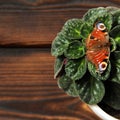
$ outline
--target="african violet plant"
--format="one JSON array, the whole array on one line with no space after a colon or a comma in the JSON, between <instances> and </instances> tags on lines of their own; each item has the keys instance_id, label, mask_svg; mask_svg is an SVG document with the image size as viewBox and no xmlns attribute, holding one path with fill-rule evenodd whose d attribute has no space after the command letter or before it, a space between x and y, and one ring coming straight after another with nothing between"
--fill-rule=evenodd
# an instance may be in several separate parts
<instances>
[{"instance_id":1,"label":"african violet plant","mask_svg":"<svg viewBox=\"0 0 120 120\"><path fill-rule=\"evenodd\" d=\"M109 7L103 8L105 7L100 7L91 9L84 15L82 19L71 19L67 21L64 25L62 29L57 35L52 44L51 51L52 55L56 57L54 68L54 77L58 79L58 86L62 89L68 94L75 97L79 96L81 100L88 104L97 104L102 101L115 109L120 110L120 93L119 95L120 87L120 10L117 8ZM98 41L94 42L90 43L90 41Z\"/></svg>"}]
</instances>

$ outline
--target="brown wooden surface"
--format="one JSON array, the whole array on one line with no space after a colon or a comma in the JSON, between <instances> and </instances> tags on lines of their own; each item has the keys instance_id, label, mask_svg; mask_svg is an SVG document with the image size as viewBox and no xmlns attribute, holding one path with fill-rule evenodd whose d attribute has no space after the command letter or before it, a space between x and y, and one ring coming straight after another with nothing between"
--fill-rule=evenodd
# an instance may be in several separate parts
<instances>
[{"instance_id":1,"label":"brown wooden surface","mask_svg":"<svg viewBox=\"0 0 120 120\"><path fill-rule=\"evenodd\" d=\"M74 18L80 18L89 8L101 6L115 6L119 7L120 3L119 0L57 0L0 0L0 62L0 120L100 120L87 106L87 105L81 102L78 98L74 98L67 95L61 90L57 87L57 81L53 79L53 71L54 57L51 56L50 51L50 46L52 41L56 35L60 30L67 19Z\"/></svg>"}]
</instances>

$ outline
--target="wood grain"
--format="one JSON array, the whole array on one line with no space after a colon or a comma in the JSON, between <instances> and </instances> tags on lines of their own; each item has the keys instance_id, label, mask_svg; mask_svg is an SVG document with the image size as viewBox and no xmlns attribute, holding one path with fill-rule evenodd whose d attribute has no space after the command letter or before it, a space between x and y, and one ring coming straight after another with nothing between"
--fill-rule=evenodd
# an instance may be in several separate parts
<instances>
[{"instance_id":1,"label":"wood grain","mask_svg":"<svg viewBox=\"0 0 120 120\"><path fill-rule=\"evenodd\" d=\"M55 58L51 56L50 52L50 48L52 40L54 39L56 35L61 29L66 20L73 18L81 18L86 11L90 8L101 6L115 6L119 7L120 3L119 0L98 0L80 0L0 0L0 120L100 120L88 107L87 105L82 102L79 98L74 98L67 95L61 90L57 87L57 80L53 80L53 67Z\"/></svg>"},{"instance_id":2,"label":"wood grain","mask_svg":"<svg viewBox=\"0 0 120 120\"><path fill-rule=\"evenodd\" d=\"M0 51L0 105L0 118L7 120L7 119L18 120L38 120L36 119L43 120L95 120L99 120L89 109L86 105L79 100L79 98L74 98L67 95L61 90L59 89L57 85L57 81L53 79L53 65L54 59L50 54L50 49L32 48L1 48Z\"/></svg>"},{"instance_id":3,"label":"wood grain","mask_svg":"<svg viewBox=\"0 0 120 120\"><path fill-rule=\"evenodd\" d=\"M101 6L118 6L118 8L120 4L119 0L99 0L99 2L96 1L98 0L81 0L83 1L75 0L50 0L52 1L46 0L15 0L17 1L11 0L1 0L0 3L0 16L2 16L0 19L0 46L10 46L15 47L28 46L33 47L35 46L42 47L44 46L49 48L52 41L56 35L61 29L66 20L73 18L81 18L86 11L90 8Z\"/></svg>"}]
</instances>

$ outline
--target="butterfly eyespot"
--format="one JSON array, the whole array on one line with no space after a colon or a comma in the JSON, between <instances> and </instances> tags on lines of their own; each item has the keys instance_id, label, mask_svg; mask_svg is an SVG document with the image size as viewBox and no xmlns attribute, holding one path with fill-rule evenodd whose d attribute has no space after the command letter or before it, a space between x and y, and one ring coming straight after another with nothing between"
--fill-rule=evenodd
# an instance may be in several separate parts
<instances>
[{"instance_id":1,"label":"butterfly eyespot","mask_svg":"<svg viewBox=\"0 0 120 120\"><path fill-rule=\"evenodd\" d=\"M102 23L97 23L97 25L96 25L98 29L102 31L106 29L106 26Z\"/></svg>"},{"instance_id":2,"label":"butterfly eyespot","mask_svg":"<svg viewBox=\"0 0 120 120\"><path fill-rule=\"evenodd\" d=\"M100 73L101 73L106 70L107 66L107 63L105 62L101 62L99 65L99 69Z\"/></svg>"}]
</instances>

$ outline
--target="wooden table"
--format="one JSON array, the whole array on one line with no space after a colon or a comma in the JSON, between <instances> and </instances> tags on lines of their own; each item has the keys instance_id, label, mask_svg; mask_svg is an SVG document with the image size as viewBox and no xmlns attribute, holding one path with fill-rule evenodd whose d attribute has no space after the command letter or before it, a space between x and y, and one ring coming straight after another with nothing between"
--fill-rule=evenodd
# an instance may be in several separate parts
<instances>
[{"instance_id":1,"label":"wooden table","mask_svg":"<svg viewBox=\"0 0 120 120\"><path fill-rule=\"evenodd\" d=\"M119 0L57 0L0 0L0 62L0 120L100 120L87 106L87 105L81 102L78 98L74 98L67 95L61 90L57 87L57 81L53 79L53 71L54 57L51 56L50 51L51 42L62 27L65 21L71 18L81 18L83 15L89 8L101 6L119 6L120 4Z\"/></svg>"}]
</instances>

